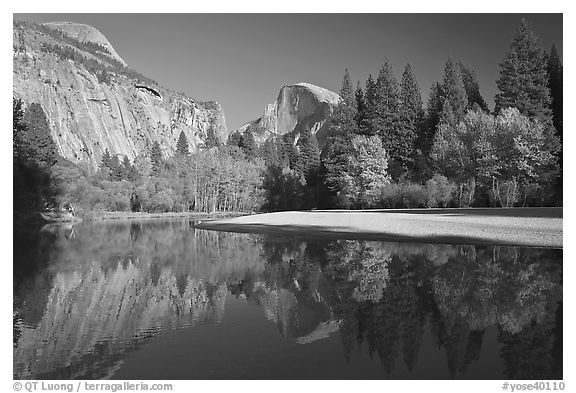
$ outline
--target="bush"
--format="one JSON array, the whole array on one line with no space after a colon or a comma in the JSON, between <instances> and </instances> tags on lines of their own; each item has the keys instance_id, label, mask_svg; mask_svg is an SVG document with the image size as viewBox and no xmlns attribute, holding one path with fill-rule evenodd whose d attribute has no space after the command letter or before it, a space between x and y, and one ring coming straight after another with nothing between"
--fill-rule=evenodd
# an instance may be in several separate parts
<instances>
[{"instance_id":1,"label":"bush","mask_svg":"<svg viewBox=\"0 0 576 393\"><path fill-rule=\"evenodd\" d=\"M452 199L453 194L456 188L456 185L448 180L445 176L439 175L435 175L426 182L426 188L427 200L426 205L431 208L434 207L448 207Z\"/></svg>"},{"instance_id":2,"label":"bush","mask_svg":"<svg viewBox=\"0 0 576 393\"><path fill-rule=\"evenodd\" d=\"M426 191L424 186L410 182L402 182L400 183L392 183L381 188L380 192L379 205L384 208L413 208L426 207L427 200L428 200Z\"/></svg>"}]
</instances>

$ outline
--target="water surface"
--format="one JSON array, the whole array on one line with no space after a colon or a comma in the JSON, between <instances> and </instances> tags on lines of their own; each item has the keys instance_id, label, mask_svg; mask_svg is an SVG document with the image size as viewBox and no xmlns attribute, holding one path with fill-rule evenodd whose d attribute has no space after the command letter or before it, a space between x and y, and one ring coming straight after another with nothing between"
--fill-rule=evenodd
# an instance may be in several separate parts
<instances>
[{"instance_id":1,"label":"water surface","mask_svg":"<svg viewBox=\"0 0 576 393\"><path fill-rule=\"evenodd\" d=\"M15 233L14 280L14 378L19 379L504 379L562 379L562 250L322 239L216 232L195 229L189 219L166 220L84 223L73 226L48 226L39 231Z\"/></svg>"}]
</instances>

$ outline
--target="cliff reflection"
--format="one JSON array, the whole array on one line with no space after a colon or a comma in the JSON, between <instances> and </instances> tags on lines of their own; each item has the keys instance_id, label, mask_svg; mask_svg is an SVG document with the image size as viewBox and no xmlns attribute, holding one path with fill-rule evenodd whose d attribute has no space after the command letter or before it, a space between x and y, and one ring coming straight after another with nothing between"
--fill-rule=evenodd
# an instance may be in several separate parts
<instances>
[{"instance_id":1,"label":"cliff reflection","mask_svg":"<svg viewBox=\"0 0 576 393\"><path fill-rule=\"evenodd\" d=\"M40 268L30 276L19 279L15 276L15 333L14 368L15 378L105 378L110 376L123 353L142 343L159 332L206 322L217 323L223 316L227 280L243 279L264 269L257 248L246 236L195 231L187 221L146 223L81 225L76 226L74 237L65 236L67 228L42 233L38 247L44 251L37 255Z\"/></svg>"},{"instance_id":2,"label":"cliff reflection","mask_svg":"<svg viewBox=\"0 0 576 393\"><path fill-rule=\"evenodd\" d=\"M469 366L480 359L485 334L488 329L497 329L498 348L491 349L503 364L502 375L509 379L562 379L562 251L481 246L456 246L338 240L302 240L268 236L203 231L195 230L187 220L142 223L84 224L69 228L58 227L45 229L15 260L14 294L14 378L110 378L130 350L136 350L157 335L203 323L218 323L225 315L225 298L231 295L262 307L265 318L274 322L281 336L297 345L317 342L331 336L339 336L347 361L353 361L353 354L359 351L379 360L385 379L402 361L408 370L414 370L425 339L446 354L448 370L453 378L465 378Z\"/></svg>"}]
</instances>

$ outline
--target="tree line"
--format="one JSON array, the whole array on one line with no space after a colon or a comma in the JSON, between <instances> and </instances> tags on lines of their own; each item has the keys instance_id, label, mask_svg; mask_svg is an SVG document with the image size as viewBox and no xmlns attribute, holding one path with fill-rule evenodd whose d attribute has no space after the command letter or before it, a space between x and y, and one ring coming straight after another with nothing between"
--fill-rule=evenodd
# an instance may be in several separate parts
<instances>
[{"instance_id":1,"label":"tree line","mask_svg":"<svg viewBox=\"0 0 576 393\"><path fill-rule=\"evenodd\" d=\"M247 160L242 151L224 146L201 149L190 155L187 139L182 131L179 140L176 154L171 157L165 157L158 142L153 143L149 151L135 158L132 163L127 156L111 155L106 149L98 170L92 174L87 170L77 166L62 168L55 175L64 186L62 196L68 202L78 206L84 211L183 212L246 212L259 210L261 203L260 177L263 170L261 159Z\"/></svg>"},{"instance_id":2,"label":"tree line","mask_svg":"<svg viewBox=\"0 0 576 393\"><path fill-rule=\"evenodd\" d=\"M538 45L537 38L523 20L502 63L495 109L491 111L481 93L475 71L460 61L447 59L442 80L433 84L425 107L416 78L409 63L405 66L399 83L387 59L375 79L370 75L363 86L359 81L354 89L350 74L346 69L340 92L341 102L335 109L329 121L328 142L321 152L315 137L307 129L281 136L272 136L258 149L249 128L245 132L232 134L227 144L241 147L250 155L259 155L266 164L263 185L265 195L264 210L277 210L327 208L399 208L491 206L497 207L562 205L562 66L556 47L546 54Z\"/></svg>"},{"instance_id":3,"label":"tree line","mask_svg":"<svg viewBox=\"0 0 576 393\"><path fill-rule=\"evenodd\" d=\"M153 143L149 151L138 156L132 161L126 156L110 153L106 148L99 167L95 170L86 164L75 164L58 155L56 145L50 134L50 127L45 113L41 105L34 103L25 108L21 100L13 99L14 123L14 142L13 157L14 179L14 216L20 220L34 215L39 211L57 208L68 203L72 204L80 214L87 215L100 211L177 212L197 211L202 212L246 212L259 210L262 203L262 174L264 170L262 160L255 156L248 159L241 148L222 145L216 146L204 146L191 155L185 134L181 132L175 156L166 157L159 143Z\"/></svg>"},{"instance_id":4,"label":"tree line","mask_svg":"<svg viewBox=\"0 0 576 393\"><path fill-rule=\"evenodd\" d=\"M322 161L325 171L325 183L333 195L331 206L350 208L385 207L484 206L529 206L562 205L561 141L562 137L562 66L555 46L548 55L538 45L536 36L523 21L501 66L495 110L491 112L481 94L475 72L461 62L447 59L442 80L432 85L426 108L422 104L421 93L410 65L406 65L399 84L389 63L385 61L375 81L370 75L363 88L359 83L354 91L347 69L340 90L341 104L335 109L327 148Z\"/></svg>"}]
</instances>

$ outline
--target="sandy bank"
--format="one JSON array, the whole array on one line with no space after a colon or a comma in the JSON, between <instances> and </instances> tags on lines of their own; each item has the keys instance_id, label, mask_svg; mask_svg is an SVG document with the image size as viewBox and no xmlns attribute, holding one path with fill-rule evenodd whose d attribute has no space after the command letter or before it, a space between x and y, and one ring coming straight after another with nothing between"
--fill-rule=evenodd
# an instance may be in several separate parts
<instances>
[{"instance_id":1,"label":"sandy bank","mask_svg":"<svg viewBox=\"0 0 576 393\"><path fill-rule=\"evenodd\" d=\"M562 208L519 208L517 209L436 209L347 211L341 210L301 212L279 212L205 221L196 226L205 229L241 232L270 233L284 233L302 236L325 236L355 239L370 239L435 243L486 244L539 247L562 248Z\"/></svg>"}]
</instances>

